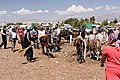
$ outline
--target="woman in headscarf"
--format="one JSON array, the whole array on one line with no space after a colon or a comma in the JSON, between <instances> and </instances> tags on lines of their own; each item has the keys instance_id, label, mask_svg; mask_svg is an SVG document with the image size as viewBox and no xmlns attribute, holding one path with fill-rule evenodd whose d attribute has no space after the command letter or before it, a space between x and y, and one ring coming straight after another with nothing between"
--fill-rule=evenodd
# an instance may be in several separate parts
<instances>
[{"instance_id":1,"label":"woman in headscarf","mask_svg":"<svg viewBox=\"0 0 120 80\"><path fill-rule=\"evenodd\" d=\"M116 44L115 42L115 46L119 51L120 43L120 34L119 32L117 39Z\"/></svg>"},{"instance_id":2,"label":"woman in headscarf","mask_svg":"<svg viewBox=\"0 0 120 80\"><path fill-rule=\"evenodd\" d=\"M107 59L106 70L106 80L120 80L120 50L117 49L120 49L120 47L116 48L115 45L116 41L117 41L115 36L112 32L109 36L109 41L108 39L109 45L104 48L102 53L103 53L101 61L101 67L104 67L104 64Z\"/></svg>"}]
</instances>

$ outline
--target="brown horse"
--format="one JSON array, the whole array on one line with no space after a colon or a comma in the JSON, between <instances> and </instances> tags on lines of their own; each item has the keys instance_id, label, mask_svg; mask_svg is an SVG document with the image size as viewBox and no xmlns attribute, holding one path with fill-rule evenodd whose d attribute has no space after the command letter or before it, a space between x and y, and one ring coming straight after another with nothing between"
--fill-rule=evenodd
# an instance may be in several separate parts
<instances>
[{"instance_id":1,"label":"brown horse","mask_svg":"<svg viewBox=\"0 0 120 80\"><path fill-rule=\"evenodd\" d=\"M52 47L51 40L51 36L49 35L50 36L46 35L44 37L43 35L40 39L40 42L42 50L43 55L44 54L47 53L48 54L48 58L49 56L50 58L49 51L51 51L52 49L51 45ZM46 47L46 52L45 50Z\"/></svg>"},{"instance_id":2,"label":"brown horse","mask_svg":"<svg viewBox=\"0 0 120 80\"><path fill-rule=\"evenodd\" d=\"M78 39L74 39L73 42L74 46L76 46L77 54L77 60L80 64L81 63L85 62L84 55L84 46L85 48L84 44L83 39L82 41L79 37Z\"/></svg>"},{"instance_id":3,"label":"brown horse","mask_svg":"<svg viewBox=\"0 0 120 80\"><path fill-rule=\"evenodd\" d=\"M98 60L99 60L99 56L101 51L101 47L100 40L96 39L89 41L88 45L88 49L90 52L90 58L94 57Z\"/></svg>"}]
</instances>

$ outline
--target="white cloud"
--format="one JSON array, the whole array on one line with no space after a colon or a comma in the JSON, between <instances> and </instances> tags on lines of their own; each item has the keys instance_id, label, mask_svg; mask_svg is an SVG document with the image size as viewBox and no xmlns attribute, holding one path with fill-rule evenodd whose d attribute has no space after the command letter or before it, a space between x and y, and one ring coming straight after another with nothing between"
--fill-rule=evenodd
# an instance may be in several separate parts
<instances>
[{"instance_id":1,"label":"white cloud","mask_svg":"<svg viewBox=\"0 0 120 80\"><path fill-rule=\"evenodd\" d=\"M80 5L76 6L77 5L72 5L72 6L67 9L67 10L62 11L58 10L54 12L60 15L63 15L75 13L80 13L85 12L94 11L94 9L90 8L85 8L85 7Z\"/></svg>"},{"instance_id":2,"label":"white cloud","mask_svg":"<svg viewBox=\"0 0 120 80\"><path fill-rule=\"evenodd\" d=\"M7 11L5 9L4 11L0 11L0 15L6 15L7 13Z\"/></svg>"},{"instance_id":3,"label":"white cloud","mask_svg":"<svg viewBox=\"0 0 120 80\"><path fill-rule=\"evenodd\" d=\"M48 13L50 11L46 10L45 9L44 13Z\"/></svg>"},{"instance_id":4,"label":"white cloud","mask_svg":"<svg viewBox=\"0 0 120 80\"><path fill-rule=\"evenodd\" d=\"M104 6L99 6L94 8L97 10L100 10L104 8Z\"/></svg>"},{"instance_id":5,"label":"white cloud","mask_svg":"<svg viewBox=\"0 0 120 80\"><path fill-rule=\"evenodd\" d=\"M112 6L108 5L104 5L106 6L101 6L95 7L95 10L113 10L120 9L120 7L114 6L110 5Z\"/></svg>"},{"instance_id":6,"label":"white cloud","mask_svg":"<svg viewBox=\"0 0 120 80\"><path fill-rule=\"evenodd\" d=\"M115 10L117 11L113 11L110 13L120 13L120 10Z\"/></svg>"},{"instance_id":7,"label":"white cloud","mask_svg":"<svg viewBox=\"0 0 120 80\"><path fill-rule=\"evenodd\" d=\"M23 8L14 12L11 13L13 13L21 15L23 15L34 14L47 13L48 13L48 10L43 11L41 10L33 11L26 9Z\"/></svg>"},{"instance_id":8,"label":"white cloud","mask_svg":"<svg viewBox=\"0 0 120 80\"><path fill-rule=\"evenodd\" d=\"M62 11L58 10L54 12L60 15L65 15L70 14L70 13L66 11Z\"/></svg>"}]
</instances>

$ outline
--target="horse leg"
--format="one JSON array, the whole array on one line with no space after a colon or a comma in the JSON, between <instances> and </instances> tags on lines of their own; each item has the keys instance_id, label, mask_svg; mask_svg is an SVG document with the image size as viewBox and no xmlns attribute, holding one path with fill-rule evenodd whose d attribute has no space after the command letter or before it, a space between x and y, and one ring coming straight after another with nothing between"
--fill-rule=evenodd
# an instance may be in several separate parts
<instances>
[{"instance_id":1,"label":"horse leg","mask_svg":"<svg viewBox=\"0 0 120 80\"><path fill-rule=\"evenodd\" d=\"M48 44L46 44L46 53L50 52L49 51L48 48Z\"/></svg>"},{"instance_id":2,"label":"horse leg","mask_svg":"<svg viewBox=\"0 0 120 80\"><path fill-rule=\"evenodd\" d=\"M50 48L51 53L53 48L51 47L50 47Z\"/></svg>"},{"instance_id":3,"label":"horse leg","mask_svg":"<svg viewBox=\"0 0 120 80\"><path fill-rule=\"evenodd\" d=\"M92 51L90 51L90 59L92 59L94 52Z\"/></svg>"},{"instance_id":4,"label":"horse leg","mask_svg":"<svg viewBox=\"0 0 120 80\"><path fill-rule=\"evenodd\" d=\"M97 57L96 56L97 60L96 58L97 62L99 60L99 56L100 52L97 51L96 53Z\"/></svg>"},{"instance_id":5,"label":"horse leg","mask_svg":"<svg viewBox=\"0 0 120 80\"><path fill-rule=\"evenodd\" d=\"M46 48L46 53L47 53L49 58L51 58L49 51L49 47L47 43Z\"/></svg>"},{"instance_id":6,"label":"horse leg","mask_svg":"<svg viewBox=\"0 0 120 80\"><path fill-rule=\"evenodd\" d=\"M42 53L45 54L44 47L44 45L41 45L42 49Z\"/></svg>"},{"instance_id":7,"label":"horse leg","mask_svg":"<svg viewBox=\"0 0 120 80\"><path fill-rule=\"evenodd\" d=\"M54 43L53 53L54 52L58 51L57 50L56 47L57 49L56 43Z\"/></svg>"},{"instance_id":8,"label":"horse leg","mask_svg":"<svg viewBox=\"0 0 120 80\"><path fill-rule=\"evenodd\" d=\"M79 53L80 61L80 65L82 63L83 57L82 52Z\"/></svg>"},{"instance_id":9,"label":"horse leg","mask_svg":"<svg viewBox=\"0 0 120 80\"><path fill-rule=\"evenodd\" d=\"M83 51L84 61L86 57L86 49L87 45L86 47L86 41L84 39L84 53Z\"/></svg>"},{"instance_id":10,"label":"horse leg","mask_svg":"<svg viewBox=\"0 0 120 80\"><path fill-rule=\"evenodd\" d=\"M95 50L93 50L93 57L96 58L97 58L97 51Z\"/></svg>"},{"instance_id":11,"label":"horse leg","mask_svg":"<svg viewBox=\"0 0 120 80\"><path fill-rule=\"evenodd\" d=\"M80 59L80 54L78 53L80 53L78 49L77 51L77 59L78 63Z\"/></svg>"},{"instance_id":12,"label":"horse leg","mask_svg":"<svg viewBox=\"0 0 120 80\"><path fill-rule=\"evenodd\" d=\"M86 54L84 57L84 53L83 51L82 56L83 64L85 61Z\"/></svg>"}]
</instances>

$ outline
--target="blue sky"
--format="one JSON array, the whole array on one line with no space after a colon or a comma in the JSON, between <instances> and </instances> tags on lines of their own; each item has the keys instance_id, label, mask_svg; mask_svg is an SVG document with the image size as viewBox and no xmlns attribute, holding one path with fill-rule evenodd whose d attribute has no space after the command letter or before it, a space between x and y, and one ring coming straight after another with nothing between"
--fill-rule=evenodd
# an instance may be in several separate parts
<instances>
[{"instance_id":1,"label":"blue sky","mask_svg":"<svg viewBox=\"0 0 120 80\"><path fill-rule=\"evenodd\" d=\"M107 13L116 12L120 12L120 4L119 6L120 0L0 0L0 22L9 21L23 21L36 19L39 20L51 21L55 21L69 18L70 17L78 17L76 18L82 17L94 15L104 14Z\"/></svg>"}]
</instances>

